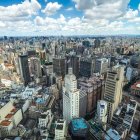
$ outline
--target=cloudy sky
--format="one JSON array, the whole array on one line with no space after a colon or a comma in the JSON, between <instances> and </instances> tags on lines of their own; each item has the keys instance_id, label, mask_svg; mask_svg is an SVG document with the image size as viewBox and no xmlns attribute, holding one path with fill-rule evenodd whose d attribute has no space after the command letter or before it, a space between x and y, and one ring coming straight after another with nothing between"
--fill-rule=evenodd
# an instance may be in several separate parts
<instances>
[{"instance_id":1,"label":"cloudy sky","mask_svg":"<svg viewBox=\"0 0 140 140\"><path fill-rule=\"evenodd\" d=\"M94 35L106 35L129 34L140 34L140 0L0 0L0 36L6 35L11 36L22 36L29 35L27 36L36 35Z\"/></svg>"}]
</instances>

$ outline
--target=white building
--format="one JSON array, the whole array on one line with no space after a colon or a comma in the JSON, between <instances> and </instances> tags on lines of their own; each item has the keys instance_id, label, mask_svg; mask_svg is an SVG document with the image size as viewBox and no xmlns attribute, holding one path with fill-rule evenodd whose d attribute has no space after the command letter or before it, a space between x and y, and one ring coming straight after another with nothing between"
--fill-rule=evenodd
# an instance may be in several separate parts
<instances>
[{"instance_id":1,"label":"white building","mask_svg":"<svg viewBox=\"0 0 140 140\"><path fill-rule=\"evenodd\" d=\"M117 131L111 128L107 131L107 134L105 136L105 140L121 140L121 137Z\"/></svg>"},{"instance_id":2,"label":"white building","mask_svg":"<svg viewBox=\"0 0 140 140\"><path fill-rule=\"evenodd\" d=\"M45 128L49 129L51 125L53 118L54 117L51 111L52 110L47 110L47 112L42 113L40 117L39 116L39 120L38 127L41 128Z\"/></svg>"},{"instance_id":3,"label":"white building","mask_svg":"<svg viewBox=\"0 0 140 140\"><path fill-rule=\"evenodd\" d=\"M65 77L63 91L63 118L68 122L66 123L70 122L71 119L77 117L79 117L79 102L80 96L79 98L80 94L79 96L80 93L78 89L77 88L77 82L76 77L72 72L72 68L70 68L68 69L68 73Z\"/></svg>"},{"instance_id":4,"label":"white building","mask_svg":"<svg viewBox=\"0 0 140 140\"><path fill-rule=\"evenodd\" d=\"M126 110L125 116L123 121L123 125L129 132L132 126L133 121L135 113L136 113L137 105L136 101L132 100L131 99L129 104L127 104L127 112Z\"/></svg>"},{"instance_id":5,"label":"white building","mask_svg":"<svg viewBox=\"0 0 140 140\"><path fill-rule=\"evenodd\" d=\"M26 87L25 91L23 92L22 93L22 99L29 99L27 98L32 99L32 96L35 92L35 88Z\"/></svg>"},{"instance_id":6,"label":"white building","mask_svg":"<svg viewBox=\"0 0 140 140\"><path fill-rule=\"evenodd\" d=\"M107 102L103 100L99 100L101 101L98 101L97 106L97 112L98 118L100 123L106 123L107 121Z\"/></svg>"},{"instance_id":7,"label":"white building","mask_svg":"<svg viewBox=\"0 0 140 140\"><path fill-rule=\"evenodd\" d=\"M55 134L55 140L65 140L66 138L65 139L66 131L66 120L65 120L60 119L56 121Z\"/></svg>"}]
</instances>

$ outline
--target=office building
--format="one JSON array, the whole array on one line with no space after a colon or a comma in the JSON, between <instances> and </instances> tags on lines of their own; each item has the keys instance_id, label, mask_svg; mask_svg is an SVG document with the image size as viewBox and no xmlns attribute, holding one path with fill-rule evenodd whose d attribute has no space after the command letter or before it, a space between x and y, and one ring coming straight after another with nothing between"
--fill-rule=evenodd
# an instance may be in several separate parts
<instances>
[{"instance_id":1,"label":"office building","mask_svg":"<svg viewBox=\"0 0 140 140\"><path fill-rule=\"evenodd\" d=\"M20 55L19 58L20 72L21 78L25 85L27 85L30 81L30 76L29 69L28 60L28 56L26 55Z\"/></svg>"},{"instance_id":2,"label":"office building","mask_svg":"<svg viewBox=\"0 0 140 140\"><path fill-rule=\"evenodd\" d=\"M108 59L104 58L100 59L97 59L95 63L95 73L103 74L107 73L109 63Z\"/></svg>"},{"instance_id":3,"label":"office building","mask_svg":"<svg viewBox=\"0 0 140 140\"><path fill-rule=\"evenodd\" d=\"M72 68L69 68L68 73L65 77L64 81L65 83L64 82L63 93L63 117L67 122L68 123L70 122L72 118L79 117L79 105L80 93L78 89L77 88L77 81L75 75L73 75L72 70Z\"/></svg>"},{"instance_id":4,"label":"office building","mask_svg":"<svg viewBox=\"0 0 140 140\"><path fill-rule=\"evenodd\" d=\"M73 56L68 55L70 56L66 56L67 61L66 66L66 70L68 74L68 68L71 67L72 67L73 71L73 73L76 77L77 79L79 76L79 57L75 56L71 55Z\"/></svg>"},{"instance_id":5,"label":"office building","mask_svg":"<svg viewBox=\"0 0 140 140\"><path fill-rule=\"evenodd\" d=\"M60 119L58 119L55 124L56 124L55 131L55 140L66 140L67 131L66 124L66 120Z\"/></svg>"},{"instance_id":6,"label":"office building","mask_svg":"<svg viewBox=\"0 0 140 140\"><path fill-rule=\"evenodd\" d=\"M103 79L101 78L103 77L98 77L94 75L93 76L89 78L83 77L78 79L78 88L83 91L85 91L87 95L87 99L86 112L88 114L92 113L96 108L97 106L97 101L102 99L103 98L104 88L105 88L104 84L105 84Z\"/></svg>"},{"instance_id":7,"label":"office building","mask_svg":"<svg viewBox=\"0 0 140 140\"><path fill-rule=\"evenodd\" d=\"M89 77L94 73L94 64L95 64L93 60L91 59L93 58L88 58L84 59L86 58L81 58L80 61L80 68L79 72L80 76Z\"/></svg>"},{"instance_id":8,"label":"office building","mask_svg":"<svg viewBox=\"0 0 140 140\"><path fill-rule=\"evenodd\" d=\"M33 74L34 78L41 78L42 74L41 67L40 59L36 57L31 57L30 60L30 64L29 62L30 68L30 72L32 76Z\"/></svg>"},{"instance_id":9,"label":"office building","mask_svg":"<svg viewBox=\"0 0 140 140\"><path fill-rule=\"evenodd\" d=\"M113 114L116 109L121 101L122 97L122 91L124 79L124 67L119 65L117 65L113 67L112 70L107 73L107 78L105 88L104 100L107 102L108 106L108 121L109 123L112 119Z\"/></svg>"},{"instance_id":10,"label":"office building","mask_svg":"<svg viewBox=\"0 0 140 140\"><path fill-rule=\"evenodd\" d=\"M54 58L53 61L53 71L56 75L61 76L64 78L66 71L66 65L65 58L57 57L59 58Z\"/></svg>"}]
</instances>

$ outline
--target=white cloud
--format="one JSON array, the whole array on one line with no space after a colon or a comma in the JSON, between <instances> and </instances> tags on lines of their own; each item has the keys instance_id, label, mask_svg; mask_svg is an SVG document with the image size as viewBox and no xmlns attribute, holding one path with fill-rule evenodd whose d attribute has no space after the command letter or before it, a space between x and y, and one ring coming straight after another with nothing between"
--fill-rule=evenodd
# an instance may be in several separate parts
<instances>
[{"instance_id":1,"label":"white cloud","mask_svg":"<svg viewBox=\"0 0 140 140\"><path fill-rule=\"evenodd\" d=\"M2 22L0 20L0 27L5 27L6 25Z\"/></svg>"},{"instance_id":2,"label":"white cloud","mask_svg":"<svg viewBox=\"0 0 140 140\"><path fill-rule=\"evenodd\" d=\"M78 10L82 10L84 16L81 18L77 16L73 17L66 17L61 13L59 17L55 18L49 16L56 13L63 6L57 2L50 2L45 6L47 7L41 11L47 14L42 16L37 13L41 10L41 6L37 0L25 0L23 3L15 5L7 6L9 7L0 6L0 27L2 34L7 33L10 35L16 35L14 34L23 35L81 35L86 35L84 34L91 35L95 34L99 35L104 34L110 35L108 34L123 34L121 33L129 34L140 33L140 22L139 11L128 8L128 4L129 0L87 0L76 0L72 0L77 4L75 5ZM72 10L72 6L68 8L63 11L69 10L68 11Z\"/></svg>"},{"instance_id":3,"label":"white cloud","mask_svg":"<svg viewBox=\"0 0 140 140\"><path fill-rule=\"evenodd\" d=\"M42 12L49 16L54 14L59 10L61 10L59 9L63 6L57 2L51 3L53 2L49 2L46 6L44 10L42 10Z\"/></svg>"},{"instance_id":4,"label":"white cloud","mask_svg":"<svg viewBox=\"0 0 140 140\"><path fill-rule=\"evenodd\" d=\"M36 15L39 10L41 9L41 5L39 4L37 0L33 0L29 1L30 0L26 0L20 4L8 6L7 7L1 6L0 7L0 20L4 20L6 21L10 20L14 21L17 20L21 20L26 19L33 15Z\"/></svg>"},{"instance_id":5,"label":"white cloud","mask_svg":"<svg viewBox=\"0 0 140 140\"><path fill-rule=\"evenodd\" d=\"M129 9L126 13L122 18L127 19L132 19L138 16L138 10Z\"/></svg>"},{"instance_id":6,"label":"white cloud","mask_svg":"<svg viewBox=\"0 0 140 140\"><path fill-rule=\"evenodd\" d=\"M70 11L74 10L73 7L70 7L66 9L66 11Z\"/></svg>"},{"instance_id":7,"label":"white cloud","mask_svg":"<svg viewBox=\"0 0 140 140\"><path fill-rule=\"evenodd\" d=\"M140 11L140 4L139 2L138 10Z\"/></svg>"},{"instance_id":8,"label":"white cloud","mask_svg":"<svg viewBox=\"0 0 140 140\"><path fill-rule=\"evenodd\" d=\"M117 18L121 16L126 12L128 4L130 0L90 0L87 4L87 0L75 0L73 1L77 3L76 4L75 7L80 10L83 10L85 14L85 18L91 18L89 19L99 18L103 18L110 19Z\"/></svg>"}]
</instances>

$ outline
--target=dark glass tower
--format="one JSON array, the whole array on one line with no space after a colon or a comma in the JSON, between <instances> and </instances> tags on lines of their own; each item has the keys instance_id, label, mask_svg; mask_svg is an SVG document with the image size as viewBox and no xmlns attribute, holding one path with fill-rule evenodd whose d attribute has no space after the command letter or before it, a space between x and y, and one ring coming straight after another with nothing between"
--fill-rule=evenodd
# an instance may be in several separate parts
<instances>
[{"instance_id":1,"label":"dark glass tower","mask_svg":"<svg viewBox=\"0 0 140 140\"><path fill-rule=\"evenodd\" d=\"M21 77L23 81L25 86L30 82L30 75L29 70L28 59L28 55L20 55L19 57L20 71Z\"/></svg>"}]
</instances>

